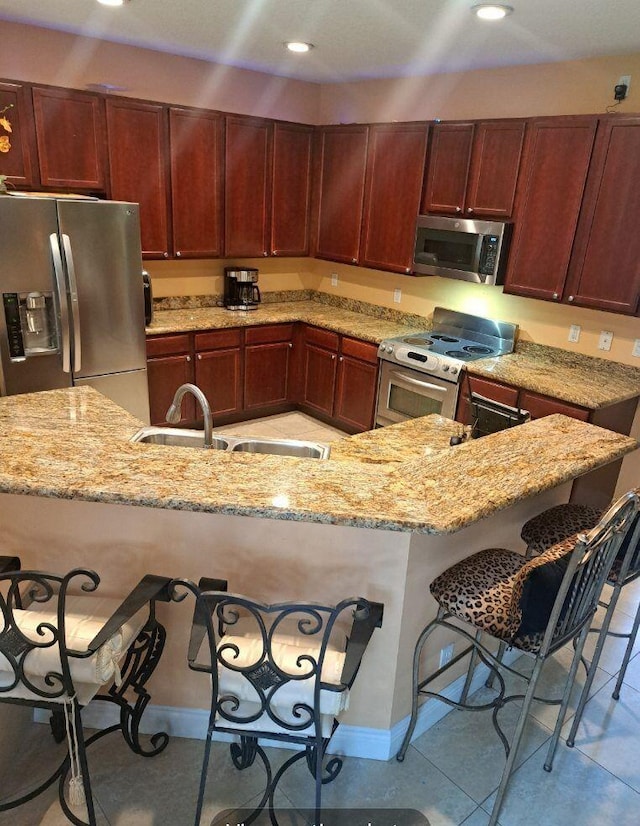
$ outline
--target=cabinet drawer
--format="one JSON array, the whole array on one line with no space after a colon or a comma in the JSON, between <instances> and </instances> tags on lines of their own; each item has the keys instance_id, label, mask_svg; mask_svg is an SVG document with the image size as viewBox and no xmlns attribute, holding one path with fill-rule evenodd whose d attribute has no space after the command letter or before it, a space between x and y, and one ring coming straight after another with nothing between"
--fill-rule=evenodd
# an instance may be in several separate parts
<instances>
[{"instance_id":1,"label":"cabinet drawer","mask_svg":"<svg viewBox=\"0 0 640 826\"><path fill-rule=\"evenodd\" d=\"M234 329L227 329L195 334L195 349L198 351L240 346L242 342L242 331L236 328Z\"/></svg>"},{"instance_id":2,"label":"cabinet drawer","mask_svg":"<svg viewBox=\"0 0 640 826\"><path fill-rule=\"evenodd\" d=\"M583 421L588 421L591 411L569 403L528 391L523 390L520 395L520 406L530 412L531 416L535 419L554 414L562 414Z\"/></svg>"},{"instance_id":3,"label":"cabinet drawer","mask_svg":"<svg viewBox=\"0 0 640 826\"><path fill-rule=\"evenodd\" d=\"M245 331L245 341L246 345L286 341L291 341L293 336L293 324L284 324L280 325L269 325L247 328Z\"/></svg>"},{"instance_id":4,"label":"cabinet drawer","mask_svg":"<svg viewBox=\"0 0 640 826\"><path fill-rule=\"evenodd\" d=\"M518 396L519 392L518 388L475 377L469 376L469 386L471 391L503 404L515 407L518 407ZM467 384L463 382L463 387Z\"/></svg>"},{"instance_id":5,"label":"cabinet drawer","mask_svg":"<svg viewBox=\"0 0 640 826\"><path fill-rule=\"evenodd\" d=\"M368 342L363 341L346 337L342 338L342 354L345 356L350 356L373 364L377 364L378 358L377 354L378 350L377 346Z\"/></svg>"},{"instance_id":6,"label":"cabinet drawer","mask_svg":"<svg viewBox=\"0 0 640 826\"><path fill-rule=\"evenodd\" d=\"M307 326L304 333L306 342L312 344L337 352L339 339L339 335L330 331L314 327Z\"/></svg>"},{"instance_id":7,"label":"cabinet drawer","mask_svg":"<svg viewBox=\"0 0 640 826\"><path fill-rule=\"evenodd\" d=\"M146 342L146 348L147 356L150 357L173 354L188 353L190 349L190 338L189 334L178 334L180 335L160 336L155 336L147 337Z\"/></svg>"}]
</instances>

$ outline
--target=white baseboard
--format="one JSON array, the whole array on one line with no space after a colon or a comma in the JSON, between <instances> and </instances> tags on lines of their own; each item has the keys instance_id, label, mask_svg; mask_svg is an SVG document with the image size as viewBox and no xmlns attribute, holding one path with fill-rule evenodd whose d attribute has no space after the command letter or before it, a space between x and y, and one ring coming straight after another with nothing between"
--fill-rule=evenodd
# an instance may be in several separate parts
<instances>
[{"instance_id":1,"label":"white baseboard","mask_svg":"<svg viewBox=\"0 0 640 826\"><path fill-rule=\"evenodd\" d=\"M332 739L328 752L353 757L358 757L386 761L393 757L399 750L409 723L409 715L388 730L345 725L339 725ZM149 705L142 718L141 733L148 734L163 731L171 736L205 740L210 710ZM114 704L97 702L90 704L82 713L84 726L99 729L119 723L119 710ZM420 706L412 740L414 740L446 716L453 709L445 703L430 699ZM449 699L456 700L462 690L465 678L463 674L440 692ZM470 690L471 693L482 687L488 677L488 668L482 664L476 667ZM46 710L35 709L34 716L35 722L47 722L50 715ZM505 664L510 664L522 654L516 650L506 651L504 659ZM230 742L235 739L232 735L216 732L213 739L217 741ZM279 742L280 747L299 748Z\"/></svg>"}]
</instances>

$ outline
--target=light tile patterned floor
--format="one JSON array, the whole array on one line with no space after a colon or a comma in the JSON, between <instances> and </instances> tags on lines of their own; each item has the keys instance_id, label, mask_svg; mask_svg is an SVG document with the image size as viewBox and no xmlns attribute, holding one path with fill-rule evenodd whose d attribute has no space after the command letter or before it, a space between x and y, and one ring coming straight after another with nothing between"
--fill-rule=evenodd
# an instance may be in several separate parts
<instances>
[{"instance_id":1,"label":"light tile patterned floor","mask_svg":"<svg viewBox=\"0 0 640 826\"><path fill-rule=\"evenodd\" d=\"M543 765L554 713L546 705L535 708L525 735L520 765L513 776L500 819L501 826L637 826L640 817L640 643L636 648L619 701L612 700L611 693L621 656L620 640L609 639L573 750L561 739L552 772L544 772ZM323 802L326 807L415 808L424 813L430 826L486 826L503 765L503 753L486 714L453 711L413 743L403 763L347 758L338 779L324 788ZM133 756L118 735L111 735L90 751L98 826L186 826L193 823L203 742L173 738L164 754L149 760ZM214 743L203 823L208 826L221 810L247 806L257 802L264 772L257 766L240 773L231 766L226 745ZM242 435L279 435L328 441L343 434L302 414L294 413L240 425ZM54 748L46 727L34 724L13 765L14 788L20 785L20 778L38 776ZM29 804L0 816L0 826L64 826L69 822L62 816L54 789ZM281 809L312 807L313 784L302 760L281 782L276 803ZM640 598L640 580L625 588L614 619L617 628L629 628ZM553 691L566 669L568 652L562 650L545 668L544 687ZM273 759L277 765L284 752L272 748ZM0 794L8 789L5 776L1 777ZM507 707L505 714L508 725L515 709ZM267 826L268 818L262 814L256 823Z\"/></svg>"}]
</instances>

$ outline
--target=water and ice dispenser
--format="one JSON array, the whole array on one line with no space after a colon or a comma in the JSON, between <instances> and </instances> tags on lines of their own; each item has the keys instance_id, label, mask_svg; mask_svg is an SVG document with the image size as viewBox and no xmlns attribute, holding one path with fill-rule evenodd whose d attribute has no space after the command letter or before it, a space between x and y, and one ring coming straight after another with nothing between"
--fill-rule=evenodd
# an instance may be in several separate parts
<instances>
[{"instance_id":1,"label":"water and ice dispenser","mask_svg":"<svg viewBox=\"0 0 640 826\"><path fill-rule=\"evenodd\" d=\"M59 348L55 309L54 296L52 292L30 291L32 292L2 293L8 338L10 359L21 359L32 356L57 352Z\"/></svg>"}]
</instances>

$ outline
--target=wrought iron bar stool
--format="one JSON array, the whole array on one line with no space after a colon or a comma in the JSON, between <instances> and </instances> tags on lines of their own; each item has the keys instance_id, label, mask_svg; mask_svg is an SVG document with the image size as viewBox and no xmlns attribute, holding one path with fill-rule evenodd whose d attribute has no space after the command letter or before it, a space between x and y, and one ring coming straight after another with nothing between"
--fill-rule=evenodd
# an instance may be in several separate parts
<instances>
[{"instance_id":1,"label":"wrought iron bar stool","mask_svg":"<svg viewBox=\"0 0 640 826\"><path fill-rule=\"evenodd\" d=\"M188 655L189 668L210 675L212 684L211 707L202 768L195 823L200 823L206 786L212 736L215 731L238 735L240 741L230 744L231 761L238 770L248 769L258 756L266 771L266 785L260 803L243 822L250 823L267 806L272 823L278 824L274 809L274 793L284 771L303 758L315 782L315 822L320 823L322 786L336 778L342 768L342 758L334 756L323 765L328 744L338 724L337 717L348 705L349 692L374 629L382 624L383 605L360 597L345 599L335 606L306 603L262 604L242 596L226 593L226 581L201 579L198 586L186 580L175 580L174 599L179 600L191 592L196 599ZM259 742L263 739L303 746L274 773L267 754Z\"/></svg>"},{"instance_id":2,"label":"wrought iron bar stool","mask_svg":"<svg viewBox=\"0 0 640 826\"><path fill-rule=\"evenodd\" d=\"M628 493L614 504L589 533L566 539L528 561L518 552L494 548L481 551L449 568L431 583L430 590L439 605L437 616L420 634L414 653L412 710L410 723L397 758L403 760L416 724L419 696L435 697L453 707L478 711L492 710L493 723L505 749L506 762L488 826L495 826L511 775L531 704L534 699L560 706L544 767L550 771L585 640L608 572L639 512L640 499L636 493ZM428 637L437 627L444 627L466 639L471 644L449 663L424 679L420 679L420 656ZM575 652L561 699L538 698L535 693L544 662L569 641L575 641ZM470 654L469 667L459 703L426 689L430 683L465 655ZM491 702L479 705L468 704L467 697L478 657L500 683L497 695ZM534 668L530 677L503 663L500 650L496 656L483 640L485 635L534 657ZM500 727L497 713L506 703L523 699L520 715L510 743ZM516 675L528 682L526 694L507 696L503 671ZM458 624L461 619L467 627Z\"/></svg>"},{"instance_id":3,"label":"wrought iron bar stool","mask_svg":"<svg viewBox=\"0 0 640 826\"><path fill-rule=\"evenodd\" d=\"M628 533L606 578L606 583L613 588L609 600L601 599L599 604L606 609L601 627L589 629L599 635L591 662L587 668L587 677L567 741L571 748L574 744L576 734L607 636L627 639L627 644L612 696L617 700L622 686L640 625L640 601L630 631L625 633L610 631L610 624L622 589L640 576L640 517L636 517L635 528ZM588 529L597 522L599 510L570 502L547 510L528 521L522 528L521 536L527 545L527 555L542 553L551 542ZM640 496L640 487L634 493Z\"/></svg>"},{"instance_id":4,"label":"wrought iron bar stool","mask_svg":"<svg viewBox=\"0 0 640 826\"><path fill-rule=\"evenodd\" d=\"M60 804L67 819L78 826L95 826L96 820L86 753L87 747L106 734L119 730L132 751L143 756L155 756L166 747L169 738L164 732L152 735L149 748L140 741L139 730L141 717L150 699L146 684L160 659L165 639L165 630L155 617L155 601L170 602L169 578L146 575L123 601L95 596L100 580L95 571L75 569L62 576L36 571L22 571L18 557L0 557L0 703L22 705L52 711L51 724L54 737L60 742L67 738L68 748L66 756L45 781L25 794L0 801L0 811L13 809L36 797L57 781ZM85 739L80 711L92 700L102 700L116 705L120 711L120 723L99 731ZM86 822L73 812L71 806L86 807ZM66 779L70 772L71 776L66 793Z\"/></svg>"}]
</instances>

